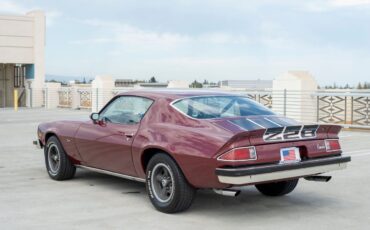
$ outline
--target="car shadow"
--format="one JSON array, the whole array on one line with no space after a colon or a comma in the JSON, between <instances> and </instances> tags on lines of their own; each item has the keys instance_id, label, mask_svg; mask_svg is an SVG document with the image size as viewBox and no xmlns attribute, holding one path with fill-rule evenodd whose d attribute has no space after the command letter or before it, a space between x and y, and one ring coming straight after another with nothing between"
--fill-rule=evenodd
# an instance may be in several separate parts
<instances>
[{"instance_id":1,"label":"car shadow","mask_svg":"<svg viewBox=\"0 0 370 230\"><path fill-rule=\"evenodd\" d=\"M209 189L202 189L198 190L194 201L189 211L184 215L200 214L204 216L216 217L220 215L235 215L239 212L241 216L251 215L252 216L284 216L284 212L295 213L304 210L313 210L323 206L327 208L340 208L340 202L339 198L333 197L319 191L306 190L298 185L297 190L283 197L268 197L261 194L252 186L241 187L241 192L239 196L233 197L223 196L215 193ZM74 181L84 182L91 186L97 186L106 187L119 193L126 195L133 195L143 197L143 199L147 199L145 184L140 182L133 181L86 170L78 170ZM149 200L147 208L150 207ZM302 183L301 186L306 185Z\"/></svg>"},{"instance_id":2,"label":"car shadow","mask_svg":"<svg viewBox=\"0 0 370 230\"><path fill-rule=\"evenodd\" d=\"M78 170L73 180L87 183L90 186L102 186L102 187L106 186L123 194L141 194L146 195L145 187L144 183L107 175L87 170Z\"/></svg>"},{"instance_id":3,"label":"car shadow","mask_svg":"<svg viewBox=\"0 0 370 230\"><path fill-rule=\"evenodd\" d=\"M297 187L297 189L290 194L279 197L272 197L264 196L256 190L254 186L248 186L241 188L240 196L234 197L227 197L216 194L211 190L201 190L198 192L192 207L191 208L193 213L202 213L202 215L212 216L227 215L227 213L234 215L238 213L242 216L249 216L260 217L267 216L284 217L285 213L299 213L303 210L316 210L321 207L330 208L338 208L341 202L337 198L328 196L319 191L315 192L308 192L301 188Z\"/></svg>"}]
</instances>

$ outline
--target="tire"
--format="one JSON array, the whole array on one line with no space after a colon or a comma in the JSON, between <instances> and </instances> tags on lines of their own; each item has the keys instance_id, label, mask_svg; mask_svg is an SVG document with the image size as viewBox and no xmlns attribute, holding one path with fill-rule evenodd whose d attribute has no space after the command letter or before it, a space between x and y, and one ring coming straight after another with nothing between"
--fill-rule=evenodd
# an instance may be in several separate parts
<instances>
[{"instance_id":1,"label":"tire","mask_svg":"<svg viewBox=\"0 0 370 230\"><path fill-rule=\"evenodd\" d=\"M162 153L158 153L151 158L148 164L146 172L146 189L151 202L156 209L165 213L174 213L184 211L190 207L195 196L196 191L186 180L182 172L174 160L166 154Z\"/></svg>"},{"instance_id":2,"label":"tire","mask_svg":"<svg viewBox=\"0 0 370 230\"><path fill-rule=\"evenodd\" d=\"M270 183L260 184L255 185L255 186L259 192L260 192L264 195L269 196L282 196L287 194L293 191L297 185L298 181L298 179L293 179L295 180L283 181Z\"/></svg>"},{"instance_id":3,"label":"tire","mask_svg":"<svg viewBox=\"0 0 370 230\"><path fill-rule=\"evenodd\" d=\"M60 142L56 136L51 136L48 140L46 145L44 149L45 161L46 167L48 174L52 179L57 180L65 180L70 179L74 177L76 171L76 167L74 166L65 152Z\"/></svg>"}]
</instances>

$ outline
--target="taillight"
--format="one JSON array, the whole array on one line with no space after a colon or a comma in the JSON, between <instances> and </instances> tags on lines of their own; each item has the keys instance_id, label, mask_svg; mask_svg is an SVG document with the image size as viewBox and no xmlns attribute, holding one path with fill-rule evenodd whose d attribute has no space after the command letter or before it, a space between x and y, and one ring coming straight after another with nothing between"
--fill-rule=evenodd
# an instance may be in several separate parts
<instances>
[{"instance_id":1,"label":"taillight","mask_svg":"<svg viewBox=\"0 0 370 230\"><path fill-rule=\"evenodd\" d=\"M257 158L256 150L254 146L250 146L252 147L242 147L233 149L223 154L217 158L217 160L222 161L243 161L256 160Z\"/></svg>"},{"instance_id":2,"label":"taillight","mask_svg":"<svg viewBox=\"0 0 370 230\"><path fill-rule=\"evenodd\" d=\"M340 144L338 139L327 139L329 140L325 140L325 145L327 153L328 152L332 151L336 151L341 150Z\"/></svg>"}]
</instances>

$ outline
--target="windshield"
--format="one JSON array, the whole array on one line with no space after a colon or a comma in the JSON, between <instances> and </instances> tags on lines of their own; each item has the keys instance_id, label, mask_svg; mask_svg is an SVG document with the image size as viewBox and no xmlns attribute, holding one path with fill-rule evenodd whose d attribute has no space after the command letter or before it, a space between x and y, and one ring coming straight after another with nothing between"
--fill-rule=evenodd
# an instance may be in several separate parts
<instances>
[{"instance_id":1,"label":"windshield","mask_svg":"<svg viewBox=\"0 0 370 230\"><path fill-rule=\"evenodd\" d=\"M193 118L200 119L218 118L227 117L251 116L254 115L275 115L272 111L260 104L254 101L242 96L200 96L202 97L197 97L185 98L177 101L172 105L183 113Z\"/></svg>"}]
</instances>

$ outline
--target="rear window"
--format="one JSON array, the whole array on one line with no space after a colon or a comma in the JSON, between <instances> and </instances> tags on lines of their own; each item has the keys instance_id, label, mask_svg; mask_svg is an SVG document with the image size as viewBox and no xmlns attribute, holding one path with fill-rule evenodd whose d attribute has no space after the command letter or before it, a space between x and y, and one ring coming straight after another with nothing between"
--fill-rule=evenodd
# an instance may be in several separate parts
<instances>
[{"instance_id":1,"label":"rear window","mask_svg":"<svg viewBox=\"0 0 370 230\"><path fill-rule=\"evenodd\" d=\"M183 113L193 118L200 119L220 118L225 117L238 117L242 116L263 115L275 115L272 111L258 103L245 97L241 96L202 96L198 97L185 98L177 101L172 105Z\"/></svg>"}]
</instances>

